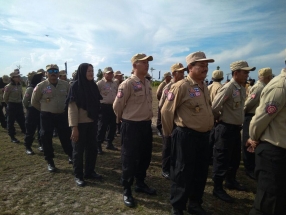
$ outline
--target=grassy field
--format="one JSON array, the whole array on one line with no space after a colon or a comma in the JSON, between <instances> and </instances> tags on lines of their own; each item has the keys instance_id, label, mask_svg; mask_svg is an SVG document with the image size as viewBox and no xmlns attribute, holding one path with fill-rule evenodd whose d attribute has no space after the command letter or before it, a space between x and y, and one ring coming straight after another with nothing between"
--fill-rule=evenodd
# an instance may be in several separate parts
<instances>
[{"instance_id":1,"label":"grassy field","mask_svg":"<svg viewBox=\"0 0 286 215\"><path fill-rule=\"evenodd\" d=\"M42 153L37 150L37 143L32 144L36 155L30 156L26 155L23 143L24 136L16 125L17 129L17 138L22 142L18 144L11 143L6 131L0 127L0 214L10 215L14 214L25 215L60 214L64 215L79 214L137 214L141 215L146 214L170 214L171 207L169 203L169 195L170 181L161 177L161 140L154 131L153 151L152 160L147 173L146 183L151 186L157 189L158 196L148 196L144 194L133 193L137 203L136 208L129 208L124 205L122 199L122 188L119 182L121 171L120 152L109 151L104 149L105 154L98 156L96 171L104 177L102 182L87 180L87 185L81 189L75 185L72 167L68 162L67 157L64 153L60 145L58 138L53 138L55 153L55 164L59 170L55 173L49 173ZM256 182L245 176L242 164L237 175L238 180L248 187L248 192L226 191L232 196L236 198L235 203L231 204L225 203L212 196L212 192L213 184L211 178L212 167L209 168L209 175L204 196L204 208L214 215L247 215L252 205L256 188ZM156 96L154 96L153 108L154 116L156 116L157 104ZM120 148L120 140L118 136L115 140L115 146ZM156 88L152 91L155 95Z\"/></svg>"}]
</instances>

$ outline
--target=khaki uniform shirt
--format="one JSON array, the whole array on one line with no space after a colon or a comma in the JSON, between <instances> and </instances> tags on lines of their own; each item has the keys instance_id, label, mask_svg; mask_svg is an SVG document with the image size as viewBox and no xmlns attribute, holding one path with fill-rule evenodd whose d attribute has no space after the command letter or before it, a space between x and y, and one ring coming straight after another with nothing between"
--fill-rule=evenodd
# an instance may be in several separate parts
<instances>
[{"instance_id":1,"label":"khaki uniform shirt","mask_svg":"<svg viewBox=\"0 0 286 215\"><path fill-rule=\"evenodd\" d=\"M210 99L212 103L215 97L218 92L218 91L223 85L219 82L213 82L212 84L208 86L208 88L210 95Z\"/></svg>"},{"instance_id":2,"label":"khaki uniform shirt","mask_svg":"<svg viewBox=\"0 0 286 215\"><path fill-rule=\"evenodd\" d=\"M183 127L187 127L196 131L201 132L206 132L212 129L214 122L209 94L209 92L206 85L204 85L203 89L188 75L186 79L179 81L172 85L172 86L168 93L167 98L161 110L163 132L165 136L170 136L173 129L174 122L177 126Z\"/></svg>"},{"instance_id":3,"label":"khaki uniform shirt","mask_svg":"<svg viewBox=\"0 0 286 215\"><path fill-rule=\"evenodd\" d=\"M163 92L159 102L159 109L160 109L162 108L165 101L167 97L169 91L171 87L174 83L172 80L171 82L166 85L163 89L162 92Z\"/></svg>"},{"instance_id":4,"label":"khaki uniform shirt","mask_svg":"<svg viewBox=\"0 0 286 215\"><path fill-rule=\"evenodd\" d=\"M108 81L104 78L97 82L97 83L99 90L100 93L103 98L100 102L106 104L113 104L113 103L115 99L118 87L118 85L117 83L113 81L111 82L106 82Z\"/></svg>"},{"instance_id":5,"label":"khaki uniform shirt","mask_svg":"<svg viewBox=\"0 0 286 215\"><path fill-rule=\"evenodd\" d=\"M92 119L88 117L88 115L87 111L81 108L78 108L78 107L75 102L70 102L68 106L68 117L69 125L70 127L77 126L78 126L78 123L86 123L93 122L93 120Z\"/></svg>"},{"instance_id":6,"label":"khaki uniform shirt","mask_svg":"<svg viewBox=\"0 0 286 215\"><path fill-rule=\"evenodd\" d=\"M266 85L262 82L258 81L257 82L254 86L253 85L249 91L248 97L247 98L245 102L244 109L245 113L249 113L254 114L257 107L258 107L260 99L260 96L262 91L265 86Z\"/></svg>"},{"instance_id":7,"label":"khaki uniform shirt","mask_svg":"<svg viewBox=\"0 0 286 215\"><path fill-rule=\"evenodd\" d=\"M160 100L163 92L163 88L167 85L167 82L164 80L158 87L157 91L156 92L157 99Z\"/></svg>"},{"instance_id":8,"label":"khaki uniform shirt","mask_svg":"<svg viewBox=\"0 0 286 215\"><path fill-rule=\"evenodd\" d=\"M33 106L31 104L31 99L33 91L34 88L32 87L28 87L25 92L22 102L23 102L23 106L26 108Z\"/></svg>"},{"instance_id":9,"label":"khaki uniform shirt","mask_svg":"<svg viewBox=\"0 0 286 215\"><path fill-rule=\"evenodd\" d=\"M220 89L213 102L212 105L213 112L215 119L219 119L219 121L223 121L223 122L235 125L242 125L244 120L244 104L246 96L245 88L241 86L233 79L231 79L231 81L226 84Z\"/></svg>"},{"instance_id":10,"label":"khaki uniform shirt","mask_svg":"<svg viewBox=\"0 0 286 215\"><path fill-rule=\"evenodd\" d=\"M50 83L48 79L44 81L43 81L36 86L32 94L32 101L31 99L32 106L41 111L49 112L54 113L63 113L65 110L65 105L66 97L68 93L69 89L69 85L67 81L58 80L56 87L52 84Z\"/></svg>"},{"instance_id":11,"label":"khaki uniform shirt","mask_svg":"<svg viewBox=\"0 0 286 215\"><path fill-rule=\"evenodd\" d=\"M113 106L114 111L117 117L117 122L122 119L133 121L147 121L151 120L153 116L152 107L152 89L149 82L146 78L144 84L137 76L133 75L121 83L118 89L118 92L115 100Z\"/></svg>"},{"instance_id":12,"label":"khaki uniform shirt","mask_svg":"<svg viewBox=\"0 0 286 215\"><path fill-rule=\"evenodd\" d=\"M286 134L285 130L286 114L286 69L282 69L281 74L274 78L266 85L261 94L260 103L255 112L255 114L250 122L249 133L251 139L257 141L266 141L276 146L286 149Z\"/></svg>"},{"instance_id":13,"label":"khaki uniform shirt","mask_svg":"<svg viewBox=\"0 0 286 215\"><path fill-rule=\"evenodd\" d=\"M8 104L8 102L18 103L22 103L22 84L14 85L11 83L9 83L9 84L5 86L3 97L5 103Z\"/></svg>"}]
</instances>

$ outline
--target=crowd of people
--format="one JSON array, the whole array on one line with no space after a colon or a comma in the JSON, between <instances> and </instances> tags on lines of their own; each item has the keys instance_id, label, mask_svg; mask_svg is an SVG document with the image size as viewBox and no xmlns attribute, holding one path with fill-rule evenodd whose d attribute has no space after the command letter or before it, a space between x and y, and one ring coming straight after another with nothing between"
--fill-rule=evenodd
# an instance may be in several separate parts
<instances>
[{"instance_id":1,"label":"crowd of people","mask_svg":"<svg viewBox=\"0 0 286 215\"><path fill-rule=\"evenodd\" d=\"M212 72L212 80L208 86L205 81L208 71L208 64L213 63L215 59L207 58L204 52L193 52L186 57L186 68L181 62L171 65L170 72L165 72L163 81L159 86L156 93L159 101L157 116L158 136L162 137L162 176L171 181L170 200L172 207L171 214L182 214L185 209L191 214L208 214L202 207L202 200L207 178L209 165L213 164L213 195L225 202L231 203L236 200L226 192L224 188L245 191L246 187L237 181L236 176L242 154L246 175L257 180L257 191L253 207L249 214L282 215L286 210L286 148L284 127L286 118L286 69L282 69L281 74L272 79L272 68L261 68L258 72L258 82L247 83L249 73L257 69L250 67L246 61L235 61L230 64L232 79L221 85L225 73L218 69ZM119 150L113 144L114 137L119 133L121 140L121 158L122 168L121 183L123 187L123 203L129 207L135 207L135 202L131 188L135 179L135 191L156 196L156 190L145 183L146 173L151 161L153 136L152 131L152 90L148 73L149 63L154 57L136 53L131 59L132 75L124 81L121 71L114 72L112 67L105 67L102 80L95 82L93 65L83 62L73 74L73 81L69 83L64 69L60 71L56 64L46 65L46 72L42 69L28 74L28 86L23 96L20 71L16 69L8 76L0 77L1 107L0 116L1 126L6 129L12 143L18 143L14 125L16 120L25 136L24 143L27 155L33 155L32 144L36 133L39 145L39 150L43 152L49 172L56 172L52 139L56 130L68 162L73 165L76 186L85 186L85 178L101 180L102 176L95 171L95 167L98 154L103 154L102 146L105 140L107 150ZM3 107L7 108L4 116Z\"/></svg>"}]
</instances>

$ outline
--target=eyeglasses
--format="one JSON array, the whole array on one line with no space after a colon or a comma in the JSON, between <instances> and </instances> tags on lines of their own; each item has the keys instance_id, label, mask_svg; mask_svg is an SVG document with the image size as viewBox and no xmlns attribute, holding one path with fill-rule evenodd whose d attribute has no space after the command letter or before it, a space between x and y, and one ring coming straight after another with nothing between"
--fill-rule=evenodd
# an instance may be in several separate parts
<instances>
[{"instance_id":1,"label":"eyeglasses","mask_svg":"<svg viewBox=\"0 0 286 215\"><path fill-rule=\"evenodd\" d=\"M59 70L57 69L50 69L46 71L51 74L52 73L59 73Z\"/></svg>"}]
</instances>

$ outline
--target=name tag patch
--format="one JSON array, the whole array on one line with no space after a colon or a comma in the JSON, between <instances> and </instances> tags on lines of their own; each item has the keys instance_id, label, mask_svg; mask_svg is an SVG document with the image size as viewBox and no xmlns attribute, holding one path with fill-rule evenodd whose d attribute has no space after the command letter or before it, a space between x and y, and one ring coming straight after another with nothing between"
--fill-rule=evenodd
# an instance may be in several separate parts
<instances>
[{"instance_id":1,"label":"name tag patch","mask_svg":"<svg viewBox=\"0 0 286 215\"><path fill-rule=\"evenodd\" d=\"M234 89L236 90L233 90L232 97L235 97L240 95L240 91L238 89Z\"/></svg>"},{"instance_id":2,"label":"name tag patch","mask_svg":"<svg viewBox=\"0 0 286 215\"><path fill-rule=\"evenodd\" d=\"M142 86L140 82L135 82L135 85L134 83L132 84L133 86L134 91L141 91L142 90Z\"/></svg>"},{"instance_id":3,"label":"name tag patch","mask_svg":"<svg viewBox=\"0 0 286 215\"><path fill-rule=\"evenodd\" d=\"M191 98L201 96L201 95L200 91L198 87L193 87L195 88L190 88L189 91L189 95Z\"/></svg>"}]
</instances>

